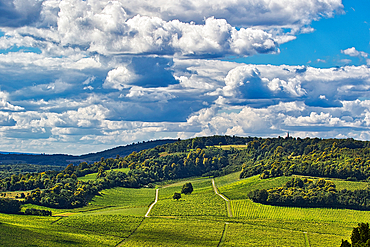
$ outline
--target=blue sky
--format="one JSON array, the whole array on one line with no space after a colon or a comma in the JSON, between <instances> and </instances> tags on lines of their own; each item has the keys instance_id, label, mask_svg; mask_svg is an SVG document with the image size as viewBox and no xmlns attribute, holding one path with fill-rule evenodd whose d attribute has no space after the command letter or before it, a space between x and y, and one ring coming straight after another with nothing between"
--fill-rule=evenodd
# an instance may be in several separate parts
<instances>
[{"instance_id":1,"label":"blue sky","mask_svg":"<svg viewBox=\"0 0 370 247\"><path fill-rule=\"evenodd\" d=\"M287 132L296 137L305 137L370 139L370 33L369 2L360 0L250 0L178 1L160 0L156 1L102 0L13 0L0 2L0 151L83 154L134 142L165 138L188 138L207 135L229 135L269 137L284 136Z\"/></svg>"},{"instance_id":2,"label":"blue sky","mask_svg":"<svg viewBox=\"0 0 370 247\"><path fill-rule=\"evenodd\" d=\"M312 22L311 26L315 31L308 33L297 35L297 39L280 46L281 52L278 56L274 55L260 55L243 58L239 58L234 60L243 63L266 64L271 64L278 65L282 64L293 65L303 65L322 68L327 68L346 65L341 59L351 59L350 65L359 65L366 64L366 60L355 57L349 57L341 53L341 51L352 47L370 54L370 17L368 13L370 9L370 1L355 1L347 0L342 2L344 6L344 13L337 15L333 18L325 18Z\"/></svg>"}]
</instances>

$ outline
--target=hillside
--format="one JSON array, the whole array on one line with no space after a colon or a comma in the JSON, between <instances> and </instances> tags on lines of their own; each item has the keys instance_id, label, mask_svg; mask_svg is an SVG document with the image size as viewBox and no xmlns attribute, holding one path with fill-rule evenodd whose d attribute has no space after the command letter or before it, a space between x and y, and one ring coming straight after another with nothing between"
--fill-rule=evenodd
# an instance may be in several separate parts
<instances>
[{"instance_id":1,"label":"hillside","mask_svg":"<svg viewBox=\"0 0 370 247\"><path fill-rule=\"evenodd\" d=\"M33 154L11 153L0 153L0 164L25 164L48 165L52 165L65 166L71 163L78 164L84 161L89 162L99 161L102 157L107 158L114 158L118 155L123 157L135 151L137 152L145 149L149 149L159 145L176 142L176 139L167 139L161 140L150 141L139 143L135 143L124 146L121 146L95 153L91 153L77 156L76 155L58 154Z\"/></svg>"},{"instance_id":2,"label":"hillside","mask_svg":"<svg viewBox=\"0 0 370 247\"><path fill-rule=\"evenodd\" d=\"M52 211L56 218L0 214L0 229L4 233L0 238L8 246L13 246L12 238L20 239L15 246L27 246L28 241L37 246L64 246L72 244L79 246L93 245L104 246L290 246L339 246L342 239L348 240L352 228L362 221L369 222L370 191L368 185L370 174L370 143L351 139L285 138L268 138L225 136L211 136L177 141L134 152L123 157L103 158L93 163L82 162L77 165L68 165L64 170L14 175L0 179L0 196L22 201L23 209L32 208ZM194 191L191 195L182 194L179 200L173 200L174 194L180 192L187 181L193 183ZM6 198L3 203L15 203ZM61 242L59 235L65 236Z\"/></svg>"},{"instance_id":3,"label":"hillside","mask_svg":"<svg viewBox=\"0 0 370 247\"><path fill-rule=\"evenodd\" d=\"M349 239L352 228L362 221L370 222L368 211L342 209L281 207L257 204L245 197L252 190L256 188L272 188L276 186L282 186L285 182L294 177L284 177L265 179L261 179L256 176L240 180L238 172L215 178L215 187L212 186L212 178L195 177L190 179L174 181L166 185L158 183L155 188L142 188L138 189L118 187L104 190L94 197L88 205L82 208L68 209L58 209L42 207L29 204L24 205L22 211L32 208L52 211L54 217L41 217L22 215L12 215L0 213L0 229L2 233L0 238L4 246L68 246L72 245L77 246L145 246L149 247L160 246L168 247L181 246L201 247L206 246L299 246L304 247L311 246L320 247L335 246L339 247L342 239ZM355 189L363 188L367 183L353 182L335 179L333 182L339 187ZM180 192L183 185L188 182L192 183L194 189L193 193L186 195L182 194L179 201L172 199L174 192ZM157 202L148 214L149 205L156 199L156 189L158 193ZM217 194L215 190L227 197L227 201ZM231 215L227 212L231 209Z\"/></svg>"}]
</instances>

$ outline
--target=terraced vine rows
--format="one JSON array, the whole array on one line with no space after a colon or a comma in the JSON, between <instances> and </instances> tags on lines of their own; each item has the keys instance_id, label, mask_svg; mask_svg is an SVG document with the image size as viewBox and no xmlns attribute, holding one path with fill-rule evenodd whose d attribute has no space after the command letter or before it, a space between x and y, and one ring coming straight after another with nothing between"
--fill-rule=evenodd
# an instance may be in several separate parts
<instances>
[{"instance_id":1,"label":"terraced vine rows","mask_svg":"<svg viewBox=\"0 0 370 247\"><path fill-rule=\"evenodd\" d=\"M196 179L190 180L195 188L191 195L183 195L179 201L173 200L172 196L174 192L180 192L182 186L187 180L159 188L159 200L150 213L150 218L143 219L150 203L154 201L155 189L138 189L118 188L102 191L101 196L95 197L89 206L84 209L64 210L56 210L55 213L68 213L72 216L62 218L56 223L50 224L61 217L50 218L50 217L15 216L0 214L0 229L4 234L0 235L0 241L8 246L13 246L11 238L16 235L20 239L15 246L26 246L30 244L41 246L66 246L72 244L76 246L114 246L119 243L123 246L264 246L308 246L308 241L311 247L337 246L341 239L349 239L351 228L359 222L365 221L370 222L370 214L365 211L314 208L301 208L279 207L257 204L247 199L239 199L246 191L261 186L275 186L288 178L280 178L261 181L256 177L239 180L236 173L214 179L221 194L224 191L229 193L233 217L228 217L225 201L213 191L211 179ZM351 183L352 188L365 185ZM343 180L341 186L346 186ZM63 241L59 236L63 236Z\"/></svg>"}]
</instances>

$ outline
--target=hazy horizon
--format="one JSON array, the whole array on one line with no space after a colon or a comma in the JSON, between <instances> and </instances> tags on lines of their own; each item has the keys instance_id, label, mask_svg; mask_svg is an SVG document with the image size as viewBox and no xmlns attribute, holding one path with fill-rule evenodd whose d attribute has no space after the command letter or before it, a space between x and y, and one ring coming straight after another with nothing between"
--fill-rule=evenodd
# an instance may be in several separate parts
<instances>
[{"instance_id":1,"label":"hazy horizon","mask_svg":"<svg viewBox=\"0 0 370 247\"><path fill-rule=\"evenodd\" d=\"M369 2L357 0L259 0L171 1L85 0L11 0L0 4L0 133L1 139L0 150L25 153L55 153L82 154L100 151L122 145L156 139L177 138L185 139L197 136L228 135L270 137L285 136L288 131L292 137L347 138L370 140L370 31Z\"/></svg>"}]
</instances>

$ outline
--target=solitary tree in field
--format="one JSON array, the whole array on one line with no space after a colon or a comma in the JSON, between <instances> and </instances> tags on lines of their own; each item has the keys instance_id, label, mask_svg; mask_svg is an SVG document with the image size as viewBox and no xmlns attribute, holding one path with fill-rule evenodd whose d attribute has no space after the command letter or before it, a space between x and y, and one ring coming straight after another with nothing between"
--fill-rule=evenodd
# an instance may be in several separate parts
<instances>
[{"instance_id":1,"label":"solitary tree in field","mask_svg":"<svg viewBox=\"0 0 370 247\"><path fill-rule=\"evenodd\" d=\"M173 199L179 200L181 197L181 193L179 193L175 192L173 196Z\"/></svg>"},{"instance_id":2,"label":"solitary tree in field","mask_svg":"<svg viewBox=\"0 0 370 247\"><path fill-rule=\"evenodd\" d=\"M185 183L182 188L181 193L186 194L191 194L193 191L193 187L191 183L189 182L190 183Z\"/></svg>"}]
</instances>

